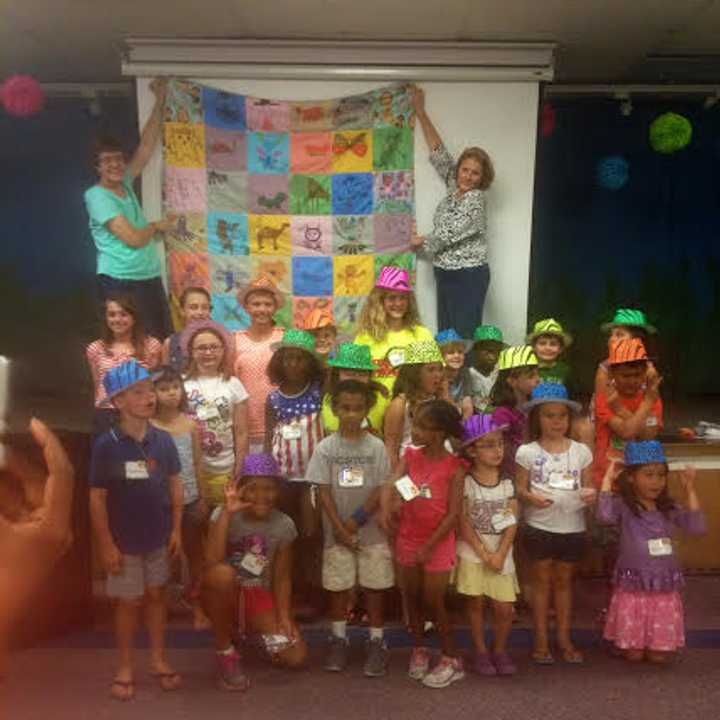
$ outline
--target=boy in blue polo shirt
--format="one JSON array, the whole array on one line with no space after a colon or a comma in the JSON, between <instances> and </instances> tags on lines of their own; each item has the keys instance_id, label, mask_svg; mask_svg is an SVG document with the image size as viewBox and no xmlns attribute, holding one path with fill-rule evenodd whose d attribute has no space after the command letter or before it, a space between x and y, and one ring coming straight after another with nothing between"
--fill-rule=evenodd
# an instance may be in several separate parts
<instances>
[{"instance_id":1,"label":"boy in blue polo shirt","mask_svg":"<svg viewBox=\"0 0 720 720\"><path fill-rule=\"evenodd\" d=\"M151 647L151 673L163 690L175 690L180 684L180 677L165 660L165 641L166 611L165 588L169 575L169 557L179 554L183 495L177 449L169 434L150 425L148 421L154 414L156 401L152 380L149 372L133 359L111 370L104 378L105 390L121 416L118 424L98 438L93 449L90 476L90 506L92 523L107 574L107 595L115 599L115 628L120 659L119 667L111 686L111 695L118 700L131 700L135 693L132 662L132 651L140 610L144 604Z\"/></svg>"}]
</instances>

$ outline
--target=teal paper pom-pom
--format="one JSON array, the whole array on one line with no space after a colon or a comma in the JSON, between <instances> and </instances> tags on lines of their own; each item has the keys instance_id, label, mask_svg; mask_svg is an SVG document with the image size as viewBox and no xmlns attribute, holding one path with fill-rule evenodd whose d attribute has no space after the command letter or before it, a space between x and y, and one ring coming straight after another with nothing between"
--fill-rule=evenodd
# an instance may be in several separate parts
<instances>
[{"instance_id":1,"label":"teal paper pom-pom","mask_svg":"<svg viewBox=\"0 0 720 720\"><path fill-rule=\"evenodd\" d=\"M684 148L690 143L692 136L692 125L688 119L676 113L668 112L656 118L651 124L649 133L650 143L655 151L662 154L671 154Z\"/></svg>"},{"instance_id":2,"label":"teal paper pom-pom","mask_svg":"<svg viewBox=\"0 0 720 720\"><path fill-rule=\"evenodd\" d=\"M629 165L626 159L621 156L608 156L599 161L596 168L596 176L597 184L604 189L613 190L619 190L627 184L629 177Z\"/></svg>"}]
</instances>

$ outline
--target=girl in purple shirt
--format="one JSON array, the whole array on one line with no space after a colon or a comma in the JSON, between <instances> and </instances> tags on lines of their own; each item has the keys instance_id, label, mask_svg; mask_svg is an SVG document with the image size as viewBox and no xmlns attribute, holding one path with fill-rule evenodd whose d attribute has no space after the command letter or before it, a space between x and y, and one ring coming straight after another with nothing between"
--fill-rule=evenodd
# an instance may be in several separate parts
<instances>
[{"instance_id":1,"label":"girl in purple shirt","mask_svg":"<svg viewBox=\"0 0 720 720\"><path fill-rule=\"evenodd\" d=\"M611 463L603 479L597 510L597 518L600 523L618 525L620 532L620 549L613 580L614 590L609 609L604 636L622 650L628 660L636 662L646 659L658 663L667 662L675 651L685 645L682 599L679 592L683 584L683 577L674 553L672 535L676 526L690 534L699 535L706 532L706 520L694 488L695 468L689 465L680 475L680 480L687 497L687 507L679 507L669 497L667 487L668 467L662 445L656 441L627 442L624 458L624 468L616 461ZM611 491L616 476L620 494Z\"/></svg>"}]
</instances>

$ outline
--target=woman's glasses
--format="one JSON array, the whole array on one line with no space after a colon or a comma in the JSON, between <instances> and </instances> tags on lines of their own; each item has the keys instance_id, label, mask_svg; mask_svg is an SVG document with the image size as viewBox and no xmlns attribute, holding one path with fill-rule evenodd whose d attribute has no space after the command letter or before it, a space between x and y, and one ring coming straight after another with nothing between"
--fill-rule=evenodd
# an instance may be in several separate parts
<instances>
[{"instance_id":1,"label":"woman's glasses","mask_svg":"<svg viewBox=\"0 0 720 720\"><path fill-rule=\"evenodd\" d=\"M195 353L202 354L216 354L223 350L223 346L219 344L214 344L210 345L199 345L194 347L193 350Z\"/></svg>"}]
</instances>

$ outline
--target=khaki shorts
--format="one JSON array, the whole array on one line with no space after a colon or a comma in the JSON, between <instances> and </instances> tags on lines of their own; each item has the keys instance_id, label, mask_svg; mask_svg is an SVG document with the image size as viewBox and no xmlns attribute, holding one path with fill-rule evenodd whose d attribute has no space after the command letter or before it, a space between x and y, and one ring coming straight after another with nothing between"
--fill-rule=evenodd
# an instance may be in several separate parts
<instances>
[{"instance_id":1,"label":"khaki shorts","mask_svg":"<svg viewBox=\"0 0 720 720\"><path fill-rule=\"evenodd\" d=\"M390 547L384 543L360 547L356 553L340 544L325 548L323 554L322 577L323 588L328 591L340 592L351 589L357 585L370 590L385 590L394 586L394 567Z\"/></svg>"},{"instance_id":2,"label":"khaki shorts","mask_svg":"<svg viewBox=\"0 0 720 720\"><path fill-rule=\"evenodd\" d=\"M122 555L122 562L121 571L118 575L108 574L106 582L106 592L109 597L127 600L133 600L143 597L147 588L158 588L167 584L169 577L169 560L167 547L163 546L159 549L143 555Z\"/></svg>"}]
</instances>

